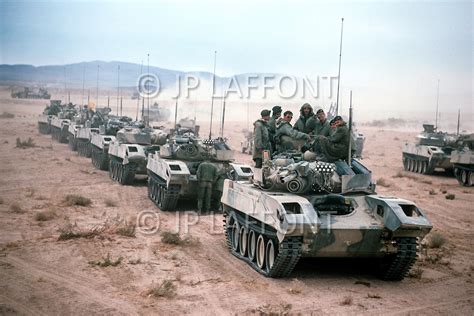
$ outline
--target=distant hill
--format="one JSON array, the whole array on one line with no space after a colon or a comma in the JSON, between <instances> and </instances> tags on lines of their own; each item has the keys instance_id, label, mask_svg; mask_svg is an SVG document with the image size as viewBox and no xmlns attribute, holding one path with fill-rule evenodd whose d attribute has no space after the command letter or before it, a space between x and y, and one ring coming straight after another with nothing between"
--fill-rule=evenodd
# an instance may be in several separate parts
<instances>
[{"instance_id":1,"label":"distant hill","mask_svg":"<svg viewBox=\"0 0 474 316\"><path fill-rule=\"evenodd\" d=\"M65 78L68 86L75 87L82 87L84 68L85 70L85 85L90 87L97 85L97 68L99 65L99 85L102 87L117 87L117 74L118 66L120 66L120 86L125 87L131 87L136 86L138 76L140 75L142 66L138 64L112 61L114 62L94 61L63 65L40 66L36 67L31 65L8 65L4 64L0 65L0 82L15 84L16 83L22 83L41 84L47 86L64 86ZM164 88L174 86L177 74L184 77L186 72L172 70L150 66L150 72L159 76L160 82ZM209 80L212 78L212 73L204 72L193 72L192 74L197 75L202 79ZM143 72L147 72L147 67L143 66Z\"/></svg>"}]
</instances>

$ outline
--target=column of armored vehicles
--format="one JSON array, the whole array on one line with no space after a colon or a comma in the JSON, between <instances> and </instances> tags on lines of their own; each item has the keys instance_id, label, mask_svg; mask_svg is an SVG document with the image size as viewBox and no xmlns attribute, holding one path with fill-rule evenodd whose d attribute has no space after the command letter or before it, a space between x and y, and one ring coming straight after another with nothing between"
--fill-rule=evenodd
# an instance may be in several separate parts
<instances>
[{"instance_id":1,"label":"column of armored vehicles","mask_svg":"<svg viewBox=\"0 0 474 316\"><path fill-rule=\"evenodd\" d=\"M80 109L73 115L69 114L70 106L59 106L61 111L56 111L52 104L39 119L39 129L42 133L62 136L54 138L64 142L69 141L73 150L87 145L87 154L96 168L109 171L110 178L123 184L133 184L136 175L146 175L148 180L148 197L162 210L175 210L183 199L196 200L198 183L196 171L202 161L209 161L216 165L219 172L226 177L220 202L225 221L224 230L230 253L249 264L253 269L268 277L284 277L290 275L301 257L371 258L376 265L378 275L385 280L403 280L416 260L419 242L432 230L432 225L422 210L411 201L389 196L378 196L371 172L356 159L350 158L332 163L313 160L311 155L304 155L296 150L270 157L266 151L263 166L260 170L243 164L234 163L233 154L225 139L199 139L197 126L186 127L182 126L167 133L160 129L154 129L125 117L112 116L107 109L98 109L94 112Z\"/></svg>"},{"instance_id":2,"label":"column of armored vehicles","mask_svg":"<svg viewBox=\"0 0 474 316\"><path fill-rule=\"evenodd\" d=\"M435 126L431 124L423 124L424 131L418 135L415 143L406 143L403 148L402 159L405 170L423 174L433 174L437 168L450 172L452 171L459 183L464 186L474 186L474 134L468 134L462 135L445 133L437 130Z\"/></svg>"}]
</instances>

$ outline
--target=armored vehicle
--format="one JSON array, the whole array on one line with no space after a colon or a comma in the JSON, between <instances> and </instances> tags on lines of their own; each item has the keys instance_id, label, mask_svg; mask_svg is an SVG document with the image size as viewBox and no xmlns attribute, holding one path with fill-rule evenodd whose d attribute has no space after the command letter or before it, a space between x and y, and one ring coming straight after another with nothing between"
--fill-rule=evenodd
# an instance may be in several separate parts
<instances>
[{"instance_id":1,"label":"armored vehicle","mask_svg":"<svg viewBox=\"0 0 474 316\"><path fill-rule=\"evenodd\" d=\"M117 132L116 138L110 141L108 153L109 159L109 174L111 179L115 180L124 185L133 184L136 174L147 175L147 158L150 153L157 151L160 147L160 142L163 143L163 132L146 127L144 128L132 127L128 126Z\"/></svg>"},{"instance_id":2,"label":"armored vehicle","mask_svg":"<svg viewBox=\"0 0 474 316\"><path fill-rule=\"evenodd\" d=\"M410 201L394 197L377 195L370 171L357 160L352 159L350 165L341 159L333 163L315 161L296 160L290 156L279 156L271 161L266 154L262 169L254 169L254 182L225 180L222 201L225 223L225 233L230 252L238 258L246 262L255 270L268 277L285 277L290 275L301 257L364 258L372 258L379 268L378 275L387 280L402 280L416 261L419 241L432 229L432 225L422 210Z\"/></svg>"},{"instance_id":3,"label":"armored vehicle","mask_svg":"<svg viewBox=\"0 0 474 316\"><path fill-rule=\"evenodd\" d=\"M53 116L51 119L51 132L52 138L60 142L61 143L68 143L68 139L69 131L70 120L63 117Z\"/></svg>"},{"instance_id":4,"label":"armored vehicle","mask_svg":"<svg viewBox=\"0 0 474 316\"><path fill-rule=\"evenodd\" d=\"M432 174L437 167L446 170L450 170L453 166L450 160L451 154L455 147L456 140L456 136L437 131L433 124L423 124L424 131L417 136L417 142L414 144L410 143L406 143L403 148L402 158L404 169L408 171L426 174Z\"/></svg>"},{"instance_id":5,"label":"armored vehicle","mask_svg":"<svg viewBox=\"0 0 474 316\"><path fill-rule=\"evenodd\" d=\"M356 158L362 158L363 148L364 148L365 138L364 134L361 133L354 129L352 134L353 136L354 142L356 146L354 154L355 159Z\"/></svg>"},{"instance_id":6,"label":"armored vehicle","mask_svg":"<svg viewBox=\"0 0 474 316\"><path fill-rule=\"evenodd\" d=\"M73 151L77 151L77 135L78 131L82 126L81 124L71 123L68 128L68 140L69 148Z\"/></svg>"},{"instance_id":7,"label":"armored vehicle","mask_svg":"<svg viewBox=\"0 0 474 316\"><path fill-rule=\"evenodd\" d=\"M12 98L31 99L50 99L51 97L47 90L43 88L39 88L39 90L38 91L34 91L34 90L28 87L24 87L23 90L14 92L12 90L11 95Z\"/></svg>"},{"instance_id":8,"label":"armored vehicle","mask_svg":"<svg viewBox=\"0 0 474 316\"><path fill-rule=\"evenodd\" d=\"M233 153L224 139L211 139L202 140L196 137L193 132L188 131L183 133L178 132L168 140L167 144L161 146L160 151L149 155L147 166L148 176L148 193L151 200L162 210L174 210L179 199L197 199L198 183L196 173L200 163L207 160L217 166L219 177L238 179L247 179L252 176L252 170L249 166L233 163ZM214 187L214 191L222 191L223 181L216 181L216 185L220 185L219 189ZM218 200L213 203L215 205L219 203ZM213 197L216 198L215 192Z\"/></svg>"},{"instance_id":9,"label":"armored vehicle","mask_svg":"<svg viewBox=\"0 0 474 316\"><path fill-rule=\"evenodd\" d=\"M90 127L89 122L86 122L86 125L79 128L76 136L77 148L78 153L80 156L90 158L91 156L91 141L92 135L100 133L99 132L99 128L96 128Z\"/></svg>"},{"instance_id":10,"label":"armored vehicle","mask_svg":"<svg viewBox=\"0 0 474 316\"><path fill-rule=\"evenodd\" d=\"M452 151L451 156L451 163L453 164L455 177L461 185L466 186L474 186L474 134L467 135L462 135L458 141L458 145L456 150Z\"/></svg>"},{"instance_id":11,"label":"armored vehicle","mask_svg":"<svg viewBox=\"0 0 474 316\"><path fill-rule=\"evenodd\" d=\"M45 134L51 134L51 120L53 116L57 116L59 112L61 112L62 108L61 101L59 100L50 100L50 105L46 107L42 114L39 116L38 123L38 128L40 133Z\"/></svg>"},{"instance_id":12,"label":"armored vehicle","mask_svg":"<svg viewBox=\"0 0 474 316\"><path fill-rule=\"evenodd\" d=\"M50 134L51 132L51 120L52 116L45 113L44 113L40 115L38 121L38 129L41 134Z\"/></svg>"}]
</instances>

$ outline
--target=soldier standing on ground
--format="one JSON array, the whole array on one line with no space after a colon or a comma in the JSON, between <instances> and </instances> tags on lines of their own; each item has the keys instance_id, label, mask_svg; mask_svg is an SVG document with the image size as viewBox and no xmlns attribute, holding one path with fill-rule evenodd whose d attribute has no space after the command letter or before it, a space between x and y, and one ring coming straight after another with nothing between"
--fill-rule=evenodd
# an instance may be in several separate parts
<instances>
[{"instance_id":1,"label":"soldier standing on ground","mask_svg":"<svg viewBox=\"0 0 474 316\"><path fill-rule=\"evenodd\" d=\"M316 125L316 119L315 119L313 110L310 104L306 103L304 104L303 104L300 110L300 115L299 119L295 122L294 129L296 130L307 134L312 133Z\"/></svg>"},{"instance_id":2,"label":"soldier standing on ground","mask_svg":"<svg viewBox=\"0 0 474 316\"><path fill-rule=\"evenodd\" d=\"M271 146L271 150L275 152L276 147L275 146L274 138L276 131L276 121L281 118L282 108L279 106L274 106L272 109L272 115L268 123L269 130L269 134Z\"/></svg>"},{"instance_id":3,"label":"soldier standing on ground","mask_svg":"<svg viewBox=\"0 0 474 316\"><path fill-rule=\"evenodd\" d=\"M220 203L223 192L223 189L224 181L226 178L225 169L223 169L218 172L217 177L213 186L212 197L212 209L217 210L221 209L220 208Z\"/></svg>"},{"instance_id":4,"label":"soldier standing on ground","mask_svg":"<svg viewBox=\"0 0 474 316\"><path fill-rule=\"evenodd\" d=\"M200 164L197 170L196 174L198 182L198 212L201 213L204 206L204 211L209 211L211 206L211 200L213 188L213 183L215 182L218 175L218 168L207 160Z\"/></svg>"},{"instance_id":5,"label":"soldier standing on ground","mask_svg":"<svg viewBox=\"0 0 474 316\"><path fill-rule=\"evenodd\" d=\"M292 128L291 121L294 114L290 111L285 111L283 117L277 121L276 128L275 140L276 146L276 152L280 153L289 150L297 149L298 146L295 145L295 140L304 140L308 141L312 138L308 134L298 131Z\"/></svg>"},{"instance_id":6,"label":"soldier standing on ground","mask_svg":"<svg viewBox=\"0 0 474 316\"><path fill-rule=\"evenodd\" d=\"M330 134L330 130L331 130L329 122L323 109L319 109L316 113L317 122L312 132L313 135L319 135L328 137Z\"/></svg>"},{"instance_id":7,"label":"soldier standing on ground","mask_svg":"<svg viewBox=\"0 0 474 316\"><path fill-rule=\"evenodd\" d=\"M263 151L266 150L271 151L271 146L268 126L268 122L270 118L270 110L261 110L261 119L257 120L254 124L254 142L253 159L255 162L255 168L262 168L263 155Z\"/></svg>"}]
</instances>

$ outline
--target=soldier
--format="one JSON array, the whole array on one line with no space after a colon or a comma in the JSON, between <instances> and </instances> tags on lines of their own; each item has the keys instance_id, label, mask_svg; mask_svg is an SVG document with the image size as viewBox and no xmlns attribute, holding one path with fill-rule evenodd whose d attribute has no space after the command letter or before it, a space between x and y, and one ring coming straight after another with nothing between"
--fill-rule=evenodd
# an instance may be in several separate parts
<instances>
[{"instance_id":1,"label":"soldier","mask_svg":"<svg viewBox=\"0 0 474 316\"><path fill-rule=\"evenodd\" d=\"M271 150L271 147L269 135L268 122L270 118L270 110L261 110L261 119L257 120L254 124L254 138L253 159L255 162L255 168L262 168L263 154L263 150Z\"/></svg>"},{"instance_id":2,"label":"soldier","mask_svg":"<svg viewBox=\"0 0 474 316\"><path fill-rule=\"evenodd\" d=\"M323 109L319 109L316 113L316 117L318 121L316 123L314 128L312 132L313 135L319 135L328 137L330 134L330 126L329 122Z\"/></svg>"},{"instance_id":3,"label":"soldier","mask_svg":"<svg viewBox=\"0 0 474 316\"><path fill-rule=\"evenodd\" d=\"M271 149L274 151L276 147L275 146L274 138L276 130L276 122L281 116L282 108L279 106L274 106L272 109L272 115L268 123L269 130L269 134L271 146Z\"/></svg>"},{"instance_id":4,"label":"soldier","mask_svg":"<svg viewBox=\"0 0 474 316\"><path fill-rule=\"evenodd\" d=\"M290 111L286 111L281 119L277 121L276 125L276 129L275 140L277 152L279 153L283 152L287 150L297 149L300 144L295 144L294 140L303 140L308 141L312 138L307 134L293 129L290 123L294 114Z\"/></svg>"},{"instance_id":5,"label":"soldier","mask_svg":"<svg viewBox=\"0 0 474 316\"><path fill-rule=\"evenodd\" d=\"M295 122L294 128L295 130L308 134L312 132L315 127L316 123L316 119L314 117L314 113L312 108L310 104L306 103L304 104L303 104L300 110L300 116L296 123Z\"/></svg>"},{"instance_id":6,"label":"soldier","mask_svg":"<svg viewBox=\"0 0 474 316\"><path fill-rule=\"evenodd\" d=\"M315 139L315 150L317 154L322 154L321 160L325 160L329 162L333 162L339 159L343 159L347 158L348 154L349 144L349 130L346 123L343 120L341 116L336 116L330 123L331 129L331 133L329 137L318 135Z\"/></svg>"},{"instance_id":7,"label":"soldier","mask_svg":"<svg viewBox=\"0 0 474 316\"><path fill-rule=\"evenodd\" d=\"M200 164L197 170L196 174L199 185L198 188L198 212L201 213L204 205L204 211L209 211L211 206L211 199L213 184L216 180L218 173L217 167L213 164L206 160Z\"/></svg>"}]
</instances>

